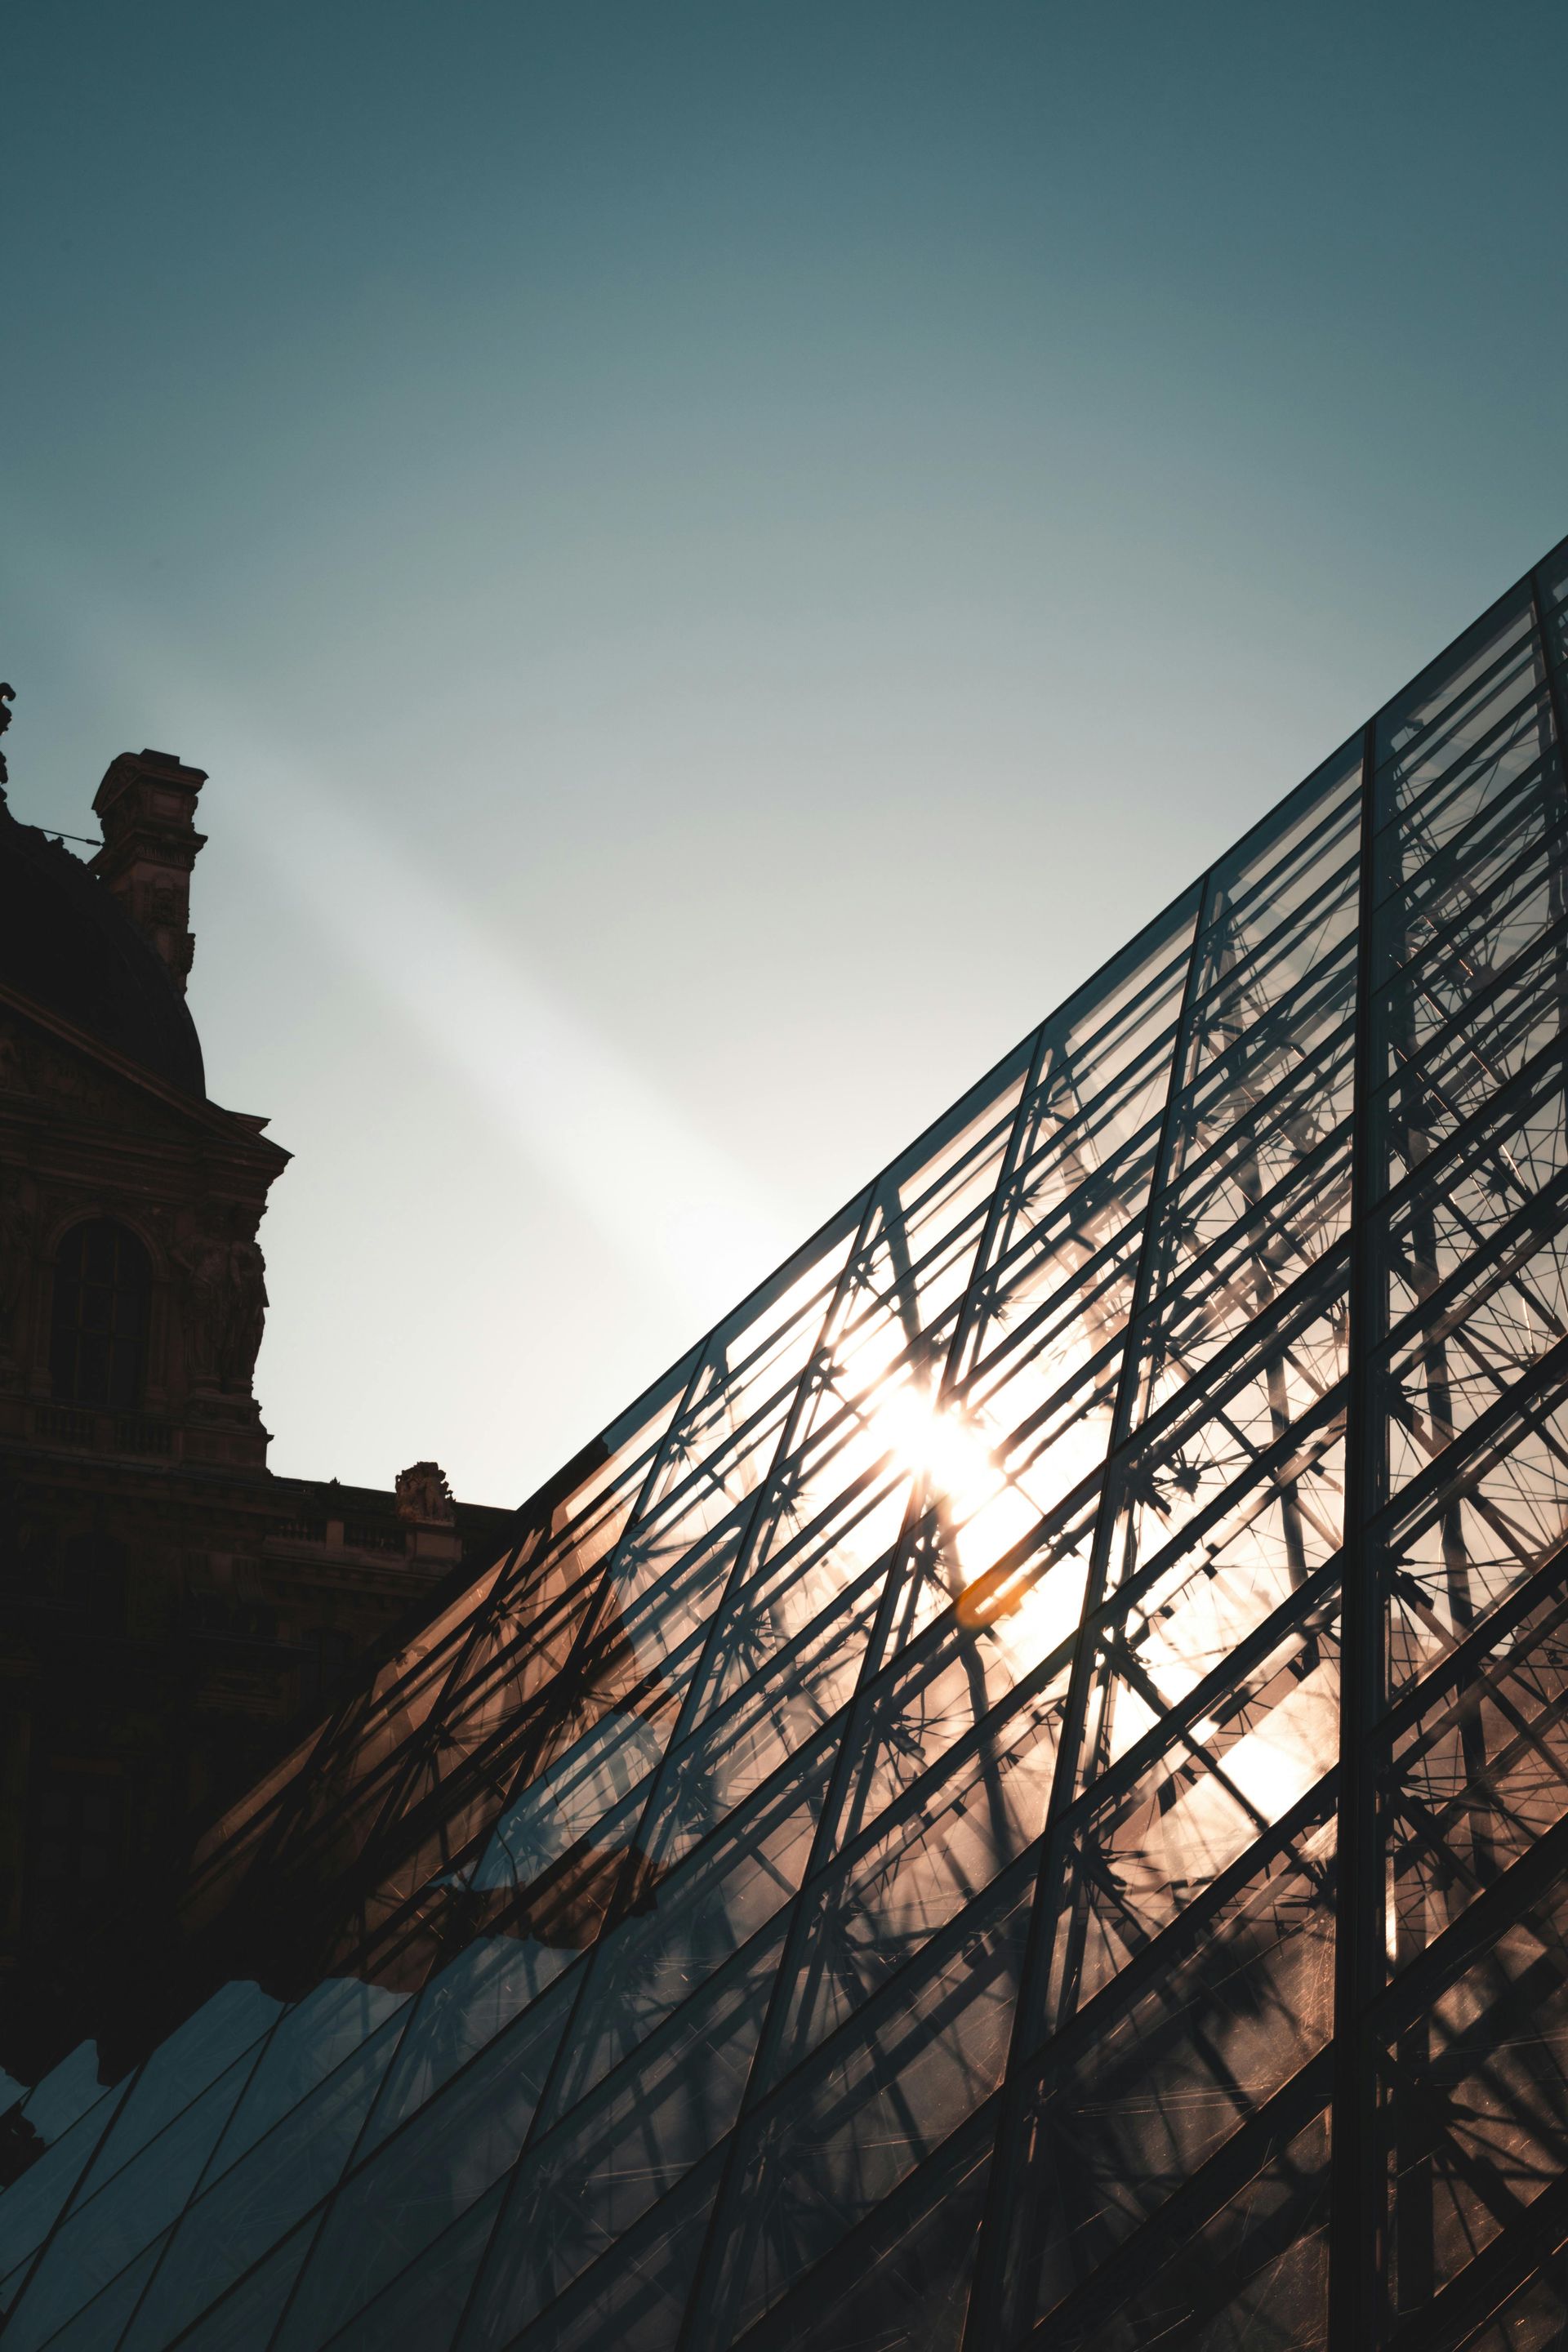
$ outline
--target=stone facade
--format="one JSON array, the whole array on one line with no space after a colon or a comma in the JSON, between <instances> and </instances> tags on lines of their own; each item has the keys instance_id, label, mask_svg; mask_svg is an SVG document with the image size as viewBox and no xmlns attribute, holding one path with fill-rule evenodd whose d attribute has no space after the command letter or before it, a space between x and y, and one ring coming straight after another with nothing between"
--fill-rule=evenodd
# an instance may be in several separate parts
<instances>
[{"instance_id":1,"label":"stone facade","mask_svg":"<svg viewBox=\"0 0 1568 2352\"><path fill-rule=\"evenodd\" d=\"M259 1118L225 1109L151 1066L200 1075L195 1034L167 1046L190 962L188 888L201 772L146 752L114 761L97 799L107 844L88 867L0 808L0 897L26 908L52 891L48 953L0 960L0 2065L30 2078L74 2034L74 1958L89 1918L100 1926L106 1901L177 1864L193 1820L254 1779L332 1698L353 1660L504 1546L511 1514L454 1502L437 1465L416 1463L387 1491L272 1475L252 1381L268 1300L258 1232L269 1189L289 1160ZM121 956L98 997L59 986L58 925L80 910L82 958ZM132 985L151 992L145 1060L123 1010Z\"/></svg>"}]
</instances>

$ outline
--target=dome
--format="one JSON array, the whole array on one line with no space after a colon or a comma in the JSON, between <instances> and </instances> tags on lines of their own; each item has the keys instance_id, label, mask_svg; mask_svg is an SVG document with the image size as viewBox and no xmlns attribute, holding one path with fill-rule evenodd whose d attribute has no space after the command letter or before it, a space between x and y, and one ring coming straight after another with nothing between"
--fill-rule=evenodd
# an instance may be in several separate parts
<instances>
[{"instance_id":1,"label":"dome","mask_svg":"<svg viewBox=\"0 0 1568 2352\"><path fill-rule=\"evenodd\" d=\"M197 1034L186 1003L155 949L108 888L61 844L15 820L0 798L0 981L53 1011L167 1083L188 1094L205 1097L205 1073Z\"/></svg>"}]
</instances>

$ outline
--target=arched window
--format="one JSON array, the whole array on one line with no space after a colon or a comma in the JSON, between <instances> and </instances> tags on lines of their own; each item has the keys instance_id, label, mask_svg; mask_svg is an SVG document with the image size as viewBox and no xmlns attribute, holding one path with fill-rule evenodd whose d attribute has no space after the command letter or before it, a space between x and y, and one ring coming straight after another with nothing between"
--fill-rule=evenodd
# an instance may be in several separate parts
<instances>
[{"instance_id":1,"label":"arched window","mask_svg":"<svg viewBox=\"0 0 1568 2352\"><path fill-rule=\"evenodd\" d=\"M59 1252L54 1280L50 1366L53 1396L56 1403L134 1412L141 1404L145 1364L151 1286L151 1265L142 1244L124 1227L106 1218L80 1224L67 1234Z\"/></svg>"}]
</instances>

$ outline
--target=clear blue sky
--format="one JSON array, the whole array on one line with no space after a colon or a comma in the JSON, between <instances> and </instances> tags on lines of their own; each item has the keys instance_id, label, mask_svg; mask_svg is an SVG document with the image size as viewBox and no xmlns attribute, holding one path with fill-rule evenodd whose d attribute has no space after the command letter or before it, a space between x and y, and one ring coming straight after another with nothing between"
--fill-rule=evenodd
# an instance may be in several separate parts
<instances>
[{"instance_id":1,"label":"clear blue sky","mask_svg":"<svg viewBox=\"0 0 1568 2352\"><path fill-rule=\"evenodd\" d=\"M474 1499L514 1501L1184 883L1568 527L1568 11L1552 5L988 5L351 0L54 5L20 11L6 37L0 670L20 688L9 745L16 813L80 833L107 759L147 742L207 767L193 995L216 1098L260 1113L296 1155L264 1227L274 1305L258 1380L279 1470L377 1482L432 1454Z\"/></svg>"}]
</instances>

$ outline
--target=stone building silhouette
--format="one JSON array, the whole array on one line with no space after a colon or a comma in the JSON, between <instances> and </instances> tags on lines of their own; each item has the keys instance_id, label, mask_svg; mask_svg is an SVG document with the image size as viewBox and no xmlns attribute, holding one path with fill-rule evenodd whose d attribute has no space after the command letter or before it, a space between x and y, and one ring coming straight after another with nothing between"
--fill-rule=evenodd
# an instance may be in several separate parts
<instances>
[{"instance_id":1,"label":"stone building silhouette","mask_svg":"<svg viewBox=\"0 0 1568 2352\"><path fill-rule=\"evenodd\" d=\"M289 1155L266 1134L268 1120L213 1102L184 989L195 946L187 918L202 771L150 750L113 760L94 799L104 845L86 862L0 803L0 2065L29 2076L72 2037L79 1934L177 1858L188 1822L266 1768L299 1715L330 1700L345 1668L474 1556L494 1554L510 1514L453 1502L437 1465L416 1464L387 1492L273 1475L252 1377L268 1306L258 1223Z\"/></svg>"}]
</instances>

